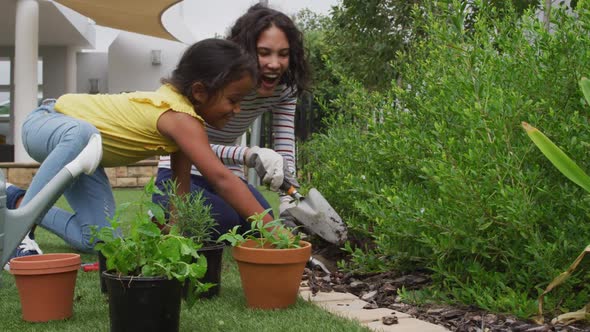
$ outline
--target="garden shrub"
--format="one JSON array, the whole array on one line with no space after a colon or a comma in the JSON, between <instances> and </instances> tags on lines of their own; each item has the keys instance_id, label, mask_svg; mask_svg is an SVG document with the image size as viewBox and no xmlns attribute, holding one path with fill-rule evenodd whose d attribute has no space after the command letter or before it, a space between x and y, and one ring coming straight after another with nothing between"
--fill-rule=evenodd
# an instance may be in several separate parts
<instances>
[{"instance_id":1,"label":"garden shrub","mask_svg":"<svg viewBox=\"0 0 590 332\"><path fill-rule=\"evenodd\" d=\"M499 16L482 2L469 30L454 22L463 22L469 8L432 2L439 14L416 16L415 22L426 34L407 54L400 54L396 71L403 74L402 84L383 91L369 91L352 80L341 79L341 94L331 104L341 112L332 118L325 133L315 136L301 148L307 163L302 171L341 214L354 234L371 238L372 244L365 256L356 251L348 268L362 270L382 270L390 268L431 270L434 283L433 295L499 312L511 312L523 317L535 313L535 301L544 286L565 269L588 243L590 231L590 198L584 191L568 181L537 151L519 125L523 120L539 128L580 164L590 168L590 145L589 106L584 104L577 83L581 77L590 75L590 15L583 10L572 14L556 8L552 12L551 32L547 31L533 13ZM557 310L577 309L586 303L590 289L583 271L546 299L546 308Z\"/></svg>"}]
</instances>

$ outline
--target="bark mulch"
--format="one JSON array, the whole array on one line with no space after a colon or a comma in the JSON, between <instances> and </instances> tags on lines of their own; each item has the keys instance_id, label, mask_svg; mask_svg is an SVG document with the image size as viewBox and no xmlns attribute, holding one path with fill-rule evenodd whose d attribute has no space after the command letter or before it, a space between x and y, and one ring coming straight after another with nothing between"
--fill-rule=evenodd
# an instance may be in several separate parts
<instances>
[{"instance_id":1,"label":"bark mulch","mask_svg":"<svg viewBox=\"0 0 590 332\"><path fill-rule=\"evenodd\" d=\"M396 292L403 287L409 290L422 288L429 285L431 281L428 274L419 272L403 275L396 271L365 275L358 275L340 272L337 268L336 261L342 258L344 254L337 248L325 247L314 251L314 257L320 261L332 273L327 273L319 266L305 268L304 278L313 293L322 292L345 292L352 293L368 303L364 309L386 308L409 314L416 318L446 327L452 331L470 332L503 331L541 332L550 331L590 331L590 323L576 323L568 326L547 324L540 325L508 315L491 313L475 307L467 307L444 305L414 305L403 303Z\"/></svg>"}]
</instances>

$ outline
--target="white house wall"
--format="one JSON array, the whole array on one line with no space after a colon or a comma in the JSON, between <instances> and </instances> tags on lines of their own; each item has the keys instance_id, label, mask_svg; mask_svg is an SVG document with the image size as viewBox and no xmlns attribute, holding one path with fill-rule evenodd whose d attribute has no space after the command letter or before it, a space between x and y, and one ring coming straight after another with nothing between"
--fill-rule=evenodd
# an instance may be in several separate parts
<instances>
[{"instance_id":1,"label":"white house wall","mask_svg":"<svg viewBox=\"0 0 590 332\"><path fill-rule=\"evenodd\" d=\"M39 56L43 61L43 71L42 75L43 79L43 98L57 98L66 92L66 78L65 73L66 69L66 57L67 47L61 46L46 46L48 47L41 46L39 49Z\"/></svg>"},{"instance_id":2,"label":"white house wall","mask_svg":"<svg viewBox=\"0 0 590 332\"><path fill-rule=\"evenodd\" d=\"M108 58L109 67L108 72L108 93L115 93L133 91L149 91L157 89L160 85L160 79L163 77L168 77L176 65L186 47L185 44L128 32L121 32L109 47ZM151 50L161 50L161 65L152 65L151 54Z\"/></svg>"},{"instance_id":3,"label":"white house wall","mask_svg":"<svg viewBox=\"0 0 590 332\"><path fill-rule=\"evenodd\" d=\"M77 54L77 93L90 93L90 79L99 79L98 86L99 93L108 93L108 54L105 52L81 52Z\"/></svg>"}]
</instances>

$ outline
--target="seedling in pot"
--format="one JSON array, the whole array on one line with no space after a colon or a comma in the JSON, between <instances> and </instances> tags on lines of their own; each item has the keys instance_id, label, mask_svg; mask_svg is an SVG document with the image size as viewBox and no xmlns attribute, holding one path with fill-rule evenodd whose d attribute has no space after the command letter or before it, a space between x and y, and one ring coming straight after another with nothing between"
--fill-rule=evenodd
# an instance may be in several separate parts
<instances>
[{"instance_id":1,"label":"seedling in pot","mask_svg":"<svg viewBox=\"0 0 590 332\"><path fill-rule=\"evenodd\" d=\"M227 241L233 246L237 246L249 240L255 241L259 247L268 247L278 249L300 248L300 244L301 238L299 234L293 235L293 229L284 225L279 218L265 224L263 221L263 217L270 212L269 208L262 213L255 214L249 218L251 225L251 229L239 234L240 226L236 226L227 233L220 236L219 241Z\"/></svg>"},{"instance_id":2,"label":"seedling in pot","mask_svg":"<svg viewBox=\"0 0 590 332\"><path fill-rule=\"evenodd\" d=\"M203 245L198 254L206 257L208 269L202 281L210 283L212 287L201 295L202 298L211 298L219 294L221 285L221 273L224 244L213 242L214 236L218 232L216 228L217 224L216 220L211 216L211 205L207 203L203 191L193 192L182 195L178 195L178 187L175 181L168 181L164 183L164 190L167 196L170 209L170 218L169 222L177 227L182 235L189 238L194 242ZM183 297L188 288L188 284L183 290Z\"/></svg>"},{"instance_id":3,"label":"seedling in pot","mask_svg":"<svg viewBox=\"0 0 590 332\"><path fill-rule=\"evenodd\" d=\"M237 263L244 293L248 307L260 309L274 309L285 308L295 303L304 268L311 255L311 243L300 240L300 235L293 235L290 228L284 226L281 220L274 220L265 224L262 219L269 210L263 213L254 215L250 218L251 222L251 229L242 234L238 233L239 227L235 227L227 233L221 236L219 240L226 240L233 245L232 255Z\"/></svg>"},{"instance_id":4,"label":"seedling in pot","mask_svg":"<svg viewBox=\"0 0 590 332\"><path fill-rule=\"evenodd\" d=\"M198 297L198 294L211 286L200 282L207 269L207 263L204 257L200 256L196 251L202 246L188 238L182 237L177 226L172 226L167 234L163 234L146 211L150 210L160 225L164 223L164 212L161 207L150 200L152 193L161 193L155 185L153 179L145 186L141 200L137 202L122 204L117 208L114 216L110 221L110 226L104 227L97 231L93 230L95 238L99 241L94 248L106 257L107 270L120 276L164 276L170 280L175 279L181 282L189 279L192 286L191 295L187 299L187 305L192 305ZM132 206L137 206L138 210L127 223L128 229L126 236L120 236L120 229L122 225L120 218L123 212Z\"/></svg>"},{"instance_id":5,"label":"seedling in pot","mask_svg":"<svg viewBox=\"0 0 590 332\"><path fill-rule=\"evenodd\" d=\"M173 224L177 226L181 234L191 239L193 242L205 245L212 242L214 232L218 231L214 228L217 224L215 220L211 215L211 204L205 204L205 198L202 191L194 192L184 195L179 195L177 191L178 186L175 181L167 181L164 185L164 193L168 196L170 209L170 219Z\"/></svg>"}]
</instances>

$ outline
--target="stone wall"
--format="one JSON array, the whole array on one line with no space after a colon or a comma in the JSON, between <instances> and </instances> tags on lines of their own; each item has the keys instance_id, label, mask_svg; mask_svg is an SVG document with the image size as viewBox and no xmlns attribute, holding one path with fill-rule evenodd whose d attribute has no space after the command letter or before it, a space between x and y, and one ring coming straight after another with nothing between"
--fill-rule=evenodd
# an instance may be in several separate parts
<instances>
[{"instance_id":1,"label":"stone wall","mask_svg":"<svg viewBox=\"0 0 590 332\"><path fill-rule=\"evenodd\" d=\"M128 188L143 187L149 181L151 177L155 177L157 172L157 161L153 160L146 160L127 166L105 168L106 173L109 178L112 187L117 188ZM7 180L9 182L23 188L28 188L29 185L39 166L37 163L8 163L4 162L0 164L0 168Z\"/></svg>"}]
</instances>

